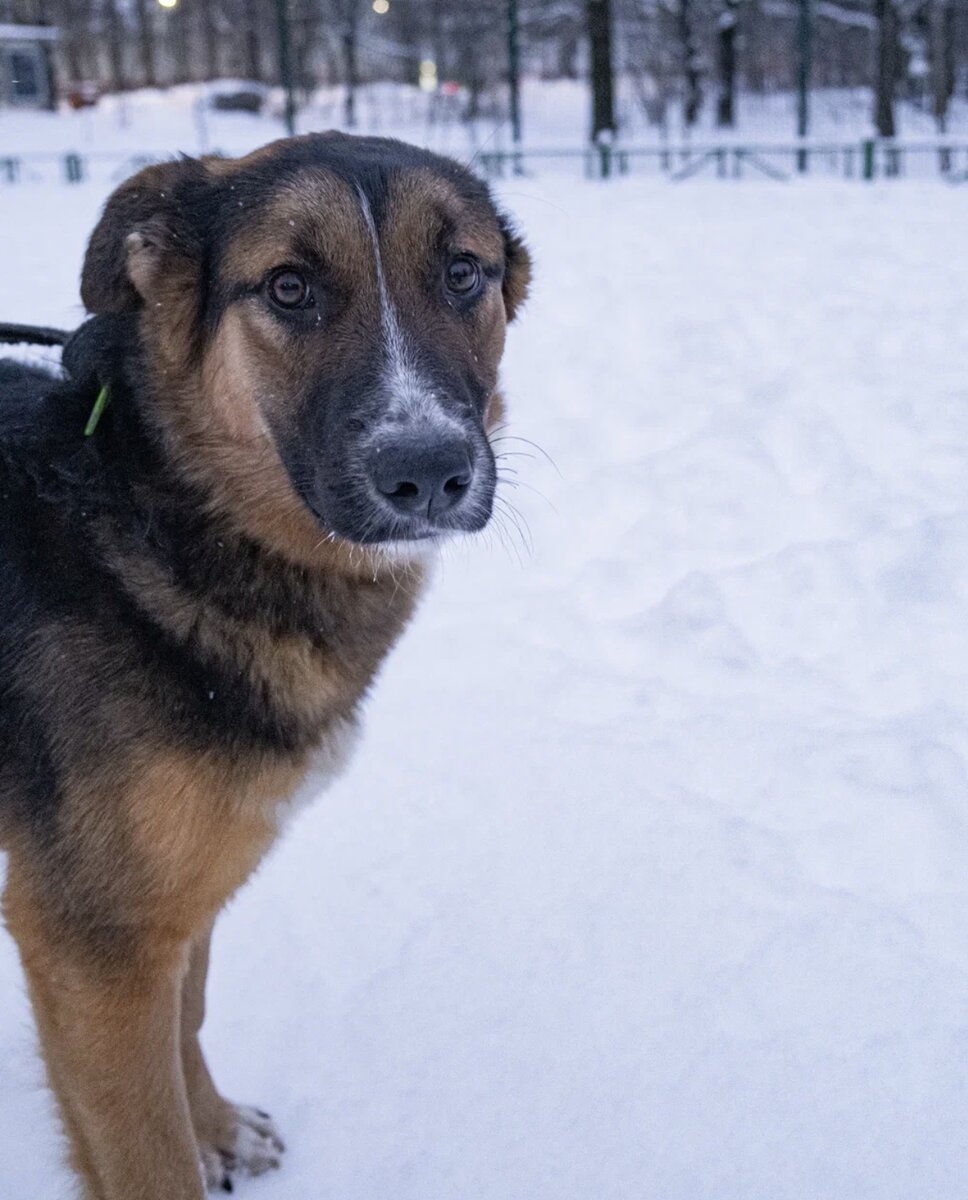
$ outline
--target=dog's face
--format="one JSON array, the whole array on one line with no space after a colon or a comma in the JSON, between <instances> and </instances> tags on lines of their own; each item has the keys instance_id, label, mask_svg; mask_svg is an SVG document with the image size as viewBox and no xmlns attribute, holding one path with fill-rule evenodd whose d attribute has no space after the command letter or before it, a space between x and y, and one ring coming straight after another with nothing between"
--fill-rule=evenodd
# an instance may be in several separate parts
<instances>
[{"instance_id":1,"label":"dog's face","mask_svg":"<svg viewBox=\"0 0 968 1200\"><path fill-rule=\"evenodd\" d=\"M457 164L390 140L315 135L276 143L243 160L186 160L147 169L116 192L90 242L82 283L83 300L92 312L137 312L154 393L154 417L192 474L279 538L335 537L357 544L416 542L450 532L480 530L490 517L497 472L487 433L502 416L496 383L506 327L526 293L530 269L527 251L492 203L486 187Z\"/></svg>"}]
</instances>

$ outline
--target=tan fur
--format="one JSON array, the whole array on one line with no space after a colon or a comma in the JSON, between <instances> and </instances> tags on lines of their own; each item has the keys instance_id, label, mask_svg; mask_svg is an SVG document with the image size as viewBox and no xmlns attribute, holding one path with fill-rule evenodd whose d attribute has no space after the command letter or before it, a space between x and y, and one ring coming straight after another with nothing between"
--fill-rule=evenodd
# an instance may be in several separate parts
<instances>
[{"instance_id":1,"label":"tan fur","mask_svg":"<svg viewBox=\"0 0 968 1200\"><path fill-rule=\"evenodd\" d=\"M86 1200L201 1200L203 1195L197 1147L191 1125L178 1042L181 981L186 967L186 947L163 930L156 930L124 964L107 973L65 944L56 927L44 918L46 906L29 885L16 858L11 859L4 905L5 921L19 944L51 1083L56 1089L72 1144L73 1163L84 1181ZM150 1047L151 1065L146 1069L146 1047ZM158 1180L157 1188L145 1181Z\"/></svg>"}]
</instances>

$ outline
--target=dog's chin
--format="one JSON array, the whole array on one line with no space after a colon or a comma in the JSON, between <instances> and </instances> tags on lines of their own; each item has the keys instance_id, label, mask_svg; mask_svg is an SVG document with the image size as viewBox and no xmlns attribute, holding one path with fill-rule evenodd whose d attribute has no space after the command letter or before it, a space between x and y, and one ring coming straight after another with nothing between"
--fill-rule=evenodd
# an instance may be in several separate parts
<instances>
[{"instance_id":1,"label":"dog's chin","mask_svg":"<svg viewBox=\"0 0 968 1200\"><path fill-rule=\"evenodd\" d=\"M468 538L482 531L490 520L494 497L482 496L464 511L448 514L446 518L437 520L414 515L403 515L391 512L385 506L355 507L349 511L327 512L325 505L308 502L314 516L331 541L338 541L361 550L369 550L397 560L425 557L449 541Z\"/></svg>"},{"instance_id":2,"label":"dog's chin","mask_svg":"<svg viewBox=\"0 0 968 1200\"><path fill-rule=\"evenodd\" d=\"M400 540L390 540L367 544L361 548L377 561L389 564L418 564L427 563L435 557L451 535L445 533L438 536L430 536L418 539Z\"/></svg>"},{"instance_id":3,"label":"dog's chin","mask_svg":"<svg viewBox=\"0 0 968 1200\"><path fill-rule=\"evenodd\" d=\"M357 528L350 522L326 518L315 506L310 505L313 514L325 535L323 541L345 547L355 555L361 555L376 563L390 564L427 563L438 555L447 545L472 539L482 532L489 522L491 513L465 525L445 525L427 521L394 521L378 524L371 520L363 523Z\"/></svg>"}]
</instances>

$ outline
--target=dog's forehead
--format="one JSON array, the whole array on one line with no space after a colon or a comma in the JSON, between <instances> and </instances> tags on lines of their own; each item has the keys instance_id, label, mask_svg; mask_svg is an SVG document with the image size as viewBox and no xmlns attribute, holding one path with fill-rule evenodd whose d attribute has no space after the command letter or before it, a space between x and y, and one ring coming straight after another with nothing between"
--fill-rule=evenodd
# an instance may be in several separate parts
<instances>
[{"instance_id":1,"label":"dog's forehead","mask_svg":"<svg viewBox=\"0 0 968 1200\"><path fill-rule=\"evenodd\" d=\"M401 265L420 269L441 246L476 253L487 262L500 262L504 244L496 214L484 188L461 186L462 181L422 163L387 166L362 159L356 172L323 164L286 165L278 174L259 161L253 181L243 173L225 181L232 232L222 259L227 275L250 280L277 266L297 261L319 261L335 272L357 277L372 272L374 228L384 254Z\"/></svg>"}]
</instances>

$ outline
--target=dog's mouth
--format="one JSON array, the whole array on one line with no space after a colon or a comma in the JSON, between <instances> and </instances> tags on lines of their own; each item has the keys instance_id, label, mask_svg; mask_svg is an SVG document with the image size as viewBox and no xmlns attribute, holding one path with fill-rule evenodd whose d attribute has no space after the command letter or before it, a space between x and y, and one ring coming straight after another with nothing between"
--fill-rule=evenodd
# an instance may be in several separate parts
<instances>
[{"instance_id":1,"label":"dog's mouth","mask_svg":"<svg viewBox=\"0 0 968 1200\"><path fill-rule=\"evenodd\" d=\"M470 535L482 531L490 519L493 507L494 486L479 486L456 508L447 509L446 515L434 516L432 512L403 512L369 489L353 503L339 502L328 504L318 498L303 497L321 527L341 540L365 547L431 547L455 537Z\"/></svg>"},{"instance_id":2,"label":"dog's mouth","mask_svg":"<svg viewBox=\"0 0 968 1200\"><path fill-rule=\"evenodd\" d=\"M427 544L482 531L492 516L497 476L493 454L486 439L455 432L446 438L424 439L410 433L371 440L343 458L342 464L317 471L315 481L301 496L323 529L341 539L360 546Z\"/></svg>"}]
</instances>

